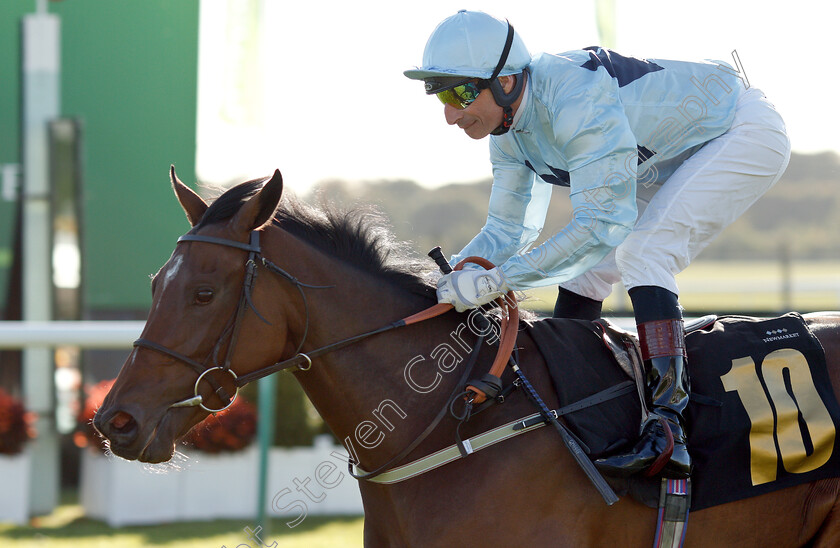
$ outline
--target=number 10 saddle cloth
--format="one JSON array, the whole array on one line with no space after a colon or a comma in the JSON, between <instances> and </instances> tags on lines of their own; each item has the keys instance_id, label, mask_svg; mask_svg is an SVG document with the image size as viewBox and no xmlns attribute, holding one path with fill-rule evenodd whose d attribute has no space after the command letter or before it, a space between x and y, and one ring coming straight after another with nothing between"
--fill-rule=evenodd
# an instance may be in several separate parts
<instances>
[{"instance_id":1,"label":"number 10 saddle cloth","mask_svg":"<svg viewBox=\"0 0 840 548\"><path fill-rule=\"evenodd\" d=\"M723 316L713 323L686 336L691 393L687 414L688 446L693 462L691 511L701 509L824 478L840 476L840 408L832 390L822 346L799 314L791 313L777 318L763 319L740 316ZM543 320L528 328L550 368L561 407L582 399L606 387L627 379L601 340L601 328L595 323L572 320ZM568 426L589 447L591 459L619 450L634 442L641 413L637 394L630 394L565 416ZM658 479L655 485L630 485L629 491L642 500L658 497Z\"/></svg>"}]
</instances>

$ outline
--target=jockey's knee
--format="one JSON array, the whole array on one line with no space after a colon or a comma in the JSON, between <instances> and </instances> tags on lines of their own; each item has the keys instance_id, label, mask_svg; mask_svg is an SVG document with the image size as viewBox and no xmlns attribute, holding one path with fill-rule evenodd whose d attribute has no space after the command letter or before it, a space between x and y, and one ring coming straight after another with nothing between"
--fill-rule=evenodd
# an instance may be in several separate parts
<instances>
[{"instance_id":1,"label":"jockey's knee","mask_svg":"<svg viewBox=\"0 0 840 548\"><path fill-rule=\"evenodd\" d=\"M651 247L644 247L642 242L631 234L625 242L617 248L615 256L616 264L621 275L622 282L628 291L635 287L642 286L656 286L661 287L675 294L679 293L674 275L681 271L684 267L676 256L668 251Z\"/></svg>"}]
</instances>

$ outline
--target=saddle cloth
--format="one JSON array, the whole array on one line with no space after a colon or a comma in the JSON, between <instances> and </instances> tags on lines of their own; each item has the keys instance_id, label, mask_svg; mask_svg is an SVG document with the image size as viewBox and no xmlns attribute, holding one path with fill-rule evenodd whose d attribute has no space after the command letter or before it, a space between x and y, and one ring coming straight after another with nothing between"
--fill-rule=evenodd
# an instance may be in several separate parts
<instances>
[{"instance_id":1,"label":"saddle cloth","mask_svg":"<svg viewBox=\"0 0 840 548\"><path fill-rule=\"evenodd\" d=\"M799 314L792 313L777 318L765 319L726 315L705 328L686 335L692 397L686 414L690 450L694 463L691 507L693 511L828 477L840 477L840 442L837 433L840 422L840 408L832 391L822 347ZM549 367L561 407L628 379L602 341L600 328L594 323L576 320L552 319L536 322L528 328ZM637 395L632 393L565 416L569 429L584 442L591 458L630 448L637 439L641 412ZM658 499L659 480L640 478L629 483L613 482L620 494L630 493L647 504Z\"/></svg>"}]
</instances>

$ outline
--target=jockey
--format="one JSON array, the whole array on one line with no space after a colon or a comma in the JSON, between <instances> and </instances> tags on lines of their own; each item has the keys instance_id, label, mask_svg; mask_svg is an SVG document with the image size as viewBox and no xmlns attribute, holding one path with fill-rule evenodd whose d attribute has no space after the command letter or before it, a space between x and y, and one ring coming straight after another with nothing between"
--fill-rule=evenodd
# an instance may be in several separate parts
<instances>
[{"instance_id":1,"label":"jockey","mask_svg":"<svg viewBox=\"0 0 840 548\"><path fill-rule=\"evenodd\" d=\"M604 472L627 476L647 469L671 477L688 477L691 469L683 415L689 396L683 324L675 277L727 226L734 221L778 180L789 161L790 145L782 119L762 92L745 84L739 73L723 62L687 62L626 57L601 47L532 56L511 24L483 13L463 10L439 23L426 44L422 66L404 72L408 78L425 81L425 91L443 101L445 120L476 140L489 136L493 180L486 225L451 261L478 255L499 266L491 270L465 269L444 275L438 283L438 299L462 311L488 303L505 292L559 283L554 316L587 320L599 318L602 303L618 280L624 284L632 301L645 367L652 413L642 426L640 440L628 452L595 461ZM569 225L531 249L543 226L553 187L567 187L573 211ZM657 460L668 445L666 427L673 433L674 447L670 461Z\"/></svg>"}]
</instances>

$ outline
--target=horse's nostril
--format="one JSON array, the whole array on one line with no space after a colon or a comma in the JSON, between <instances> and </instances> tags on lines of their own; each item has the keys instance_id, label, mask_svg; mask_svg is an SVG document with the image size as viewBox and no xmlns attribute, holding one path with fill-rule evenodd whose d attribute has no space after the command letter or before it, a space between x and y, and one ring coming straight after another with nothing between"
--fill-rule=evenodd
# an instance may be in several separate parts
<instances>
[{"instance_id":1,"label":"horse's nostril","mask_svg":"<svg viewBox=\"0 0 840 548\"><path fill-rule=\"evenodd\" d=\"M111 425L116 431L123 432L131 430L134 426L135 421L132 416L127 413L119 411L111 420Z\"/></svg>"}]
</instances>

